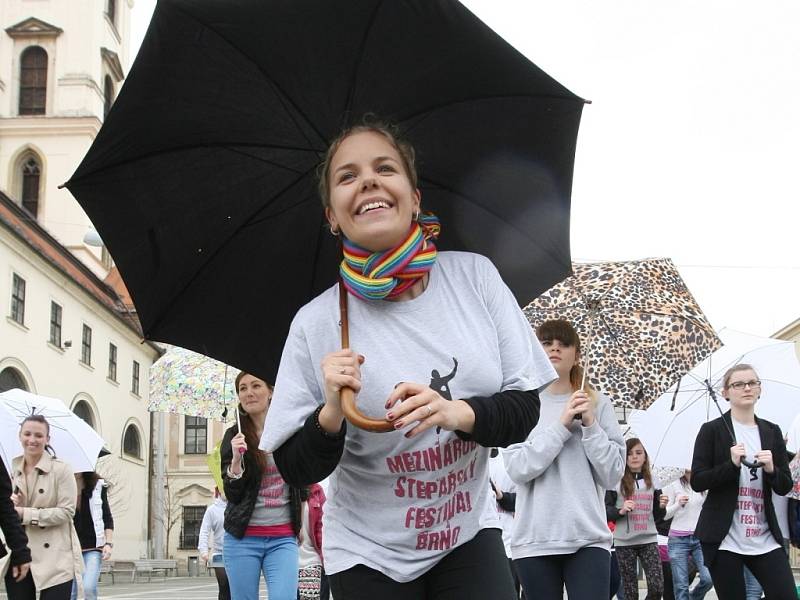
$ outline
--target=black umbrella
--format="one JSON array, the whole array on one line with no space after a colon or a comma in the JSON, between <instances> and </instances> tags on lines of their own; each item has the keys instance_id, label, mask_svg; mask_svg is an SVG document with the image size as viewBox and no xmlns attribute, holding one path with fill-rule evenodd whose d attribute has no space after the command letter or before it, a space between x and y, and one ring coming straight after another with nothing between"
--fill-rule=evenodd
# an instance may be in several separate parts
<instances>
[{"instance_id":1,"label":"black umbrella","mask_svg":"<svg viewBox=\"0 0 800 600\"><path fill-rule=\"evenodd\" d=\"M490 256L522 304L569 273L569 207L576 138L583 101L545 74L455 0L159 0L146 37L128 79L89 152L67 185L87 212L115 260L134 301L146 337L184 346L272 380L290 321L299 307L335 282L340 252L328 232L316 190L315 170L329 142L343 128L370 112L398 123L418 151L423 208L439 215L443 225L439 249L465 249Z\"/></svg>"}]
</instances>

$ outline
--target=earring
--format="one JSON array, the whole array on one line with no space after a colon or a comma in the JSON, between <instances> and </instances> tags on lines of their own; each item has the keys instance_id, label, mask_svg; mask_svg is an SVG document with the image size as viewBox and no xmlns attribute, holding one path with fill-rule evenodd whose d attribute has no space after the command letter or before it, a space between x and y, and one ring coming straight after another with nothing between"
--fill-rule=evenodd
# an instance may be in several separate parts
<instances>
[{"instance_id":1,"label":"earring","mask_svg":"<svg viewBox=\"0 0 800 600\"><path fill-rule=\"evenodd\" d=\"M420 212L418 208L414 213L413 218L414 221L418 221L419 220Z\"/></svg>"},{"instance_id":2,"label":"earring","mask_svg":"<svg viewBox=\"0 0 800 600\"><path fill-rule=\"evenodd\" d=\"M337 237L339 237L340 233L340 230L338 230L334 229L331 225L330 230L330 232L332 236Z\"/></svg>"}]
</instances>

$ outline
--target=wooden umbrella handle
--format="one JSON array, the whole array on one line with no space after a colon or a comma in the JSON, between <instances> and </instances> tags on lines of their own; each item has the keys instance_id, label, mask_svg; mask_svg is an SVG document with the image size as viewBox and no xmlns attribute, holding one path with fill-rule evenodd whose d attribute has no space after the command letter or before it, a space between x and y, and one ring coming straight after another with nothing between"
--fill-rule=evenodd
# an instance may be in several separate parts
<instances>
[{"instance_id":1,"label":"wooden umbrella handle","mask_svg":"<svg viewBox=\"0 0 800 600\"><path fill-rule=\"evenodd\" d=\"M340 399L343 414L349 423L363 430L378 433L394 431L394 427L392 423L383 419L373 419L360 412L356 405L354 389L344 386L340 391ZM350 348L347 303L347 290L340 278L339 285L339 306L340 310L341 342L342 349Z\"/></svg>"}]
</instances>

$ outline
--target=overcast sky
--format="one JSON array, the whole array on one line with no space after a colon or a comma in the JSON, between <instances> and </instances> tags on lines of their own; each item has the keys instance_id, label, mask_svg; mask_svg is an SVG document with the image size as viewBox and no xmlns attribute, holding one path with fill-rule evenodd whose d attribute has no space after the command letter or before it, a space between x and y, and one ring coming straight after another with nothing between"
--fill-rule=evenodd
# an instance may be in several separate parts
<instances>
[{"instance_id":1,"label":"overcast sky","mask_svg":"<svg viewBox=\"0 0 800 600\"><path fill-rule=\"evenodd\" d=\"M795 0L604 0L468 0L463 3L525 55L575 93L593 102L584 109L579 136L572 199L572 253L575 260L619 260L662 256L671 257L713 325L766 336L800 317L800 200L798 190L800 127L800 3ZM155 5L155 0L136 0L133 12L131 56L135 56Z\"/></svg>"}]
</instances>

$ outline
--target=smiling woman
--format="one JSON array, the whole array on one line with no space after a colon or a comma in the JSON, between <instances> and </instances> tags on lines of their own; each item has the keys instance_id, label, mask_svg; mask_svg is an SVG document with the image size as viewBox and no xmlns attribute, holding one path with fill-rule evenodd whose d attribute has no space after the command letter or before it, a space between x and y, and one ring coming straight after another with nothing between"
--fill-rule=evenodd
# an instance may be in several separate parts
<instances>
[{"instance_id":1,"label":"smiling woman","mask_svg":"<svg viewBox=\"0 0 800 600\"><path fill-rule=\"evenodd\" d=\"M272 452L285 480L303 486L330 476L333 493L325 509L325 566L335 598L439 598L445 592L462 599L514 598L514 589L499 531L487 474L489 448L524 440L538 416L538 389L556 377L513 296L489 260L476 254L437 251L439 220L424 211L414 164L414 151L390 126L372 121L347 130L331 144L320 170L319 189L332 234L342 237L343 258L339 271L341 281L297 312L285 347L260 447ZM391 432L380 435L345 425L343 389L354 389L364 410L381 415ZM338 325L339 285L348 291L352 348L337 349L340 331ZM397 478L415 455L428 457L413 497Z\"/></svg>"},{"instance_id":2,"label":"smiling woman","mask_svg":"<svg viewBox=\"0 0 800 600\"><path fill-rule=\"evenodd\" d=\"M22 422L19 437L23 450L23 455L14 459L12 478L14 492L11 497L21 521L26 528L32 555L32 562L29 574L20 581L15 581L9 572L6 576L6 586L10 597L22 600L34 600L39 592L47 591L46 597L56 600L67 600L70 596L75 575L82 571L81 546L72 524L76 506L77 486L70 466L49 454L50 426L46 419L40 415L31 415Z\"/></svg>"},{"instance_id":3,"label":"smiling woman","mask_svg":"<svg viewBox=\"0 0 800 600\"><path fill-rule=\"evenodd\" d=\"M272 386L262 379L241 371L235 381L239 402L237 408L239 425L233 425L226 431L220 446L224 491L228 501L224 521L225 536L222 553L232 597L243 600L257 600L261 573L265 577L270 599L294 600L297 588L297 572L298 550L296 537L300 529L300 490L289 487L278 472L272 457L259 449L258 445L272 398Z\"/></svg>"}]
</instances>

